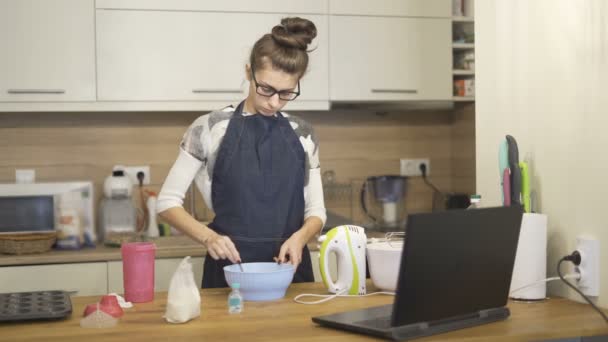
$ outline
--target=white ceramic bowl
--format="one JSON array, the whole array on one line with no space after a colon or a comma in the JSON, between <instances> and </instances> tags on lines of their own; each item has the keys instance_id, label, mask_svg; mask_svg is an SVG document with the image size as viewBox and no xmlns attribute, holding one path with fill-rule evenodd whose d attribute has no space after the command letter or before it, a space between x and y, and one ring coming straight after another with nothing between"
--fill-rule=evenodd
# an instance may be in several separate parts
<instances>
[{"instance_id":1,"label":"white ceramic bowl","mask_svg":"<svg viewBox=\"0 0 608 342\"><path fill-rule=\"evenodd\" d=\"M403 242L400 241L396 242L378 242L367 244L367 256L370 275L373 283L377 288L388 291L396 291L400 266L401 257L403 246Z\"/></svg>"}]
</instances>

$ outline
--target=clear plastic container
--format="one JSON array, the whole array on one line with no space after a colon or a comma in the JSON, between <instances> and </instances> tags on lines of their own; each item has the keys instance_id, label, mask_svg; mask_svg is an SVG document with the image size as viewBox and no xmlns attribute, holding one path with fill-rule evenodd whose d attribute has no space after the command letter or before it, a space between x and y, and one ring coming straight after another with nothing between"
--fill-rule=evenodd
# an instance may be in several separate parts
<instances>
[{"instance_id":1,"label":"clear plastic container","mask_svg":"<svg viewBox=\"0 0 608 342\"><path fill-rule=\"evenodd\" d=\"M228 298L228 312L231 314L237 314L242 312L243 308L243 298L240 292L240 284L238 283L232 283L232 290Z\"/></svg>"},{"instance_id":2,"label":"clear plastic container","mask_svg":"<svg viewBox=\"0 0 608 342\"><path fill-rule=\"evenodd\" d=\"M80 326L83 328L107 328L114 327L118 323L118 319L105 312L100 309L100 304L97 302L95 311L89 314L85 317L80 320Z\"/></svg>"}]
</instances>

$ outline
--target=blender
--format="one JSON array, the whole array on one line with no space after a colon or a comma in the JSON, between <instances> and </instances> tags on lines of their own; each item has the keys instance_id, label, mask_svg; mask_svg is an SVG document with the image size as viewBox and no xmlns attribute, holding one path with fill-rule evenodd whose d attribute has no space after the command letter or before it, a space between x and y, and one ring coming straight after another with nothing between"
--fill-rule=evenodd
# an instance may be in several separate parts
<instances>
[{"instance_id":1,"label":"blender","mask_svg":"<svg viewBox=\"0 0 608 342\"><path fill-rule=\"evenodd\" d=\"M394 175L385 175L379 176L368 177L362 185L361 194L361 205L364 212L371 220L371 226L366 228L384 232L391 231L404 231L406 214L405 205L405 197L407 186L407 177Z\"/></svg>"}]
</instances>

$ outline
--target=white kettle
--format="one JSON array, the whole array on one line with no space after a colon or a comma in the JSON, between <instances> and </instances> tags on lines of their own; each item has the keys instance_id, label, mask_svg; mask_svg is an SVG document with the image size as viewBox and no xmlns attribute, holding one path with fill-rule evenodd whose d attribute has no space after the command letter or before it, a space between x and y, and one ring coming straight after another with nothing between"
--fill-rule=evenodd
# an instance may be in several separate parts
<instances>
[{"instance_id":1,"label":"white kettle","mask_svg":"<svg viewBox=\"0 0 608 342\"><path fill-rule=\"evenodd\" d=\"M366 294L366 250L367 238L363 228L352 225L342 225L332 229L325 234L319 237L318 241L322 243L320 249L320 270L323 281L330 293L344 293L346 290L348 295L362 295ZM332 252L336 254L338 275L337 281L334 283L329 272L329 256Z\"/></svg>"}]
</instances>

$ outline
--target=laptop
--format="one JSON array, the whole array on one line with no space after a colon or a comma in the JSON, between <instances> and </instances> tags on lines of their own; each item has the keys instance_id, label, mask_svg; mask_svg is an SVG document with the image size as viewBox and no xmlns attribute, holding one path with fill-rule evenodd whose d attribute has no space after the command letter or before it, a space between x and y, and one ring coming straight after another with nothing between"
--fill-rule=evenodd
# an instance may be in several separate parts
<instances>
[{"instance_id":1,"label":"laptop","mask_svg":"<svg viewBox=\"0 0 608 342\"><path fill-rule=\"evenodd\" d=\"M324 326L396 340L407 340L506 319L511 313L506 306L518 242L523 211L520 206L456 210L435 213L413 214L408 216L405 242L402 254L397 289L393 304L322 316L312 317L313 322Z\"/></svg>"}]
</instances>

